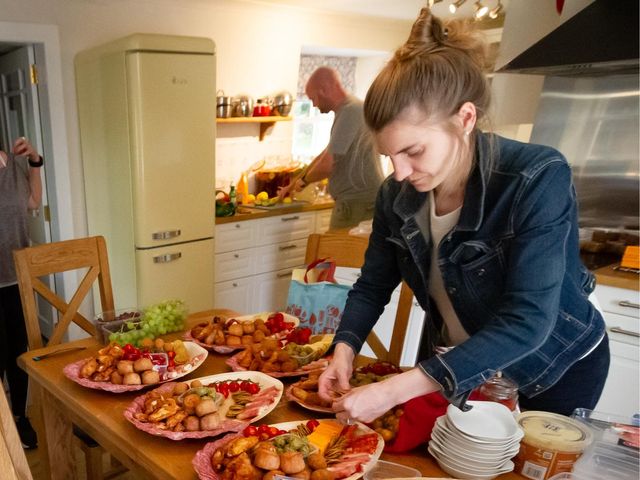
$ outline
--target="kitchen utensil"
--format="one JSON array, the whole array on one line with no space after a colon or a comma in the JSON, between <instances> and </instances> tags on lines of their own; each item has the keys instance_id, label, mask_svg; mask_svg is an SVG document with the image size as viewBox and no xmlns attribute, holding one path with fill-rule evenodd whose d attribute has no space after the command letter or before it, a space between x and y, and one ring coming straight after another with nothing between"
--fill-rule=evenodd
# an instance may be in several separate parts
<instances>
[{"instance_id":1,"label":"kitchen utensil","mask_svg":"<svg viewBox=\"0 0 640 480\"><path fill-rule=\"evenodd\" d=\"M234 98L232 102L232 116L237 117L251 117L253 113L253 99L250 97L245 95L241 95Z\"/></svg>"},{"instance_id":2,"label":"kitchen utensil","mask_svg":"<svg viewBox=\"0 0 640 480\"><path fill-rule=\"evenodd\" d=\"M216 100L216 118L226 118L230 117L232 112L231 108L232 98L229 96L224 95L224 90L218 90Z\"/></svg>"},{"instance_id":3,"label":"kitchen utensil","mask_svg":"<svg viewBox=\"0 0 640 480\"><path fill-rule=\"evenodd\" d=\"M273 99L273 112L275 115L286 116L290 113L292 106L293 102L292 95L288 92L284 91L275 95Z\"/></svg>"},{"instance_id":4,"label":"kitchen utensil","mask_svg":"<svg viewBox=\"0 0 640 480\"><path fill-rule=\"evenodd\" d=\"M69 347L60 349L41 355L32 357L33 361L39 361L56 355L73 351L77 351L86 349L88 347L82 346L76 346L74 347Z\"/></svg>"}]
</instances>

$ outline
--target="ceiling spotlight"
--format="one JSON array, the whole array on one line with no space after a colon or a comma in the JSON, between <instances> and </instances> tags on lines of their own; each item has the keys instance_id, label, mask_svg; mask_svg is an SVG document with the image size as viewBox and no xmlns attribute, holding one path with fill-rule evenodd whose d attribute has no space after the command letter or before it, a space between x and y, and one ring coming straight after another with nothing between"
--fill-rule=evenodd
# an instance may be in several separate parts
<instances>
[{"instance_id":1,"label":"ceiling spotlight","mask_svg":"<svg viewBox=\"0 0 640 480\"><path fill-rule=\"evenodd\" d=\"M496 6L489 12L489 17L493 19L497 18L502 11L503 10L503 6L501 2L501 0L498 0L498 2Z\"/></svg>"},{"instance_id":2,"label":"ceiling spotlight","mask_svg":"<svg viewBox=\"0 0 640 480\"><path fill-rule=\"evenodd\" d=\"M444 0L428 0L427 4L429 8L433 7L436 3L439 3L443 1Z\"/></svg>"},{"instance_id":3,"label":"ceiling spotlight","mask_svg":"<svg viewBox=\"0 0 640 480\"><path fill-rule=\"evenodd\" d=\"M489 9L490 8L485 5L483 5L480 1L476 1L475 4L476 11L475 12L475 17L476 19L480 19L486 15L488 13Z\"/></svg>"},{"instance_id":4,"label":"ceiling spotlight","mask_svg":"<svg viewBox=\"0 0 640 480\"><path fill-rule=\"evenodd\" d=\"M465 3L466 0L456 0L449 5L449 11L453 14L455 14L457 10L461 5Z\"/></svg>"}]
</instances>

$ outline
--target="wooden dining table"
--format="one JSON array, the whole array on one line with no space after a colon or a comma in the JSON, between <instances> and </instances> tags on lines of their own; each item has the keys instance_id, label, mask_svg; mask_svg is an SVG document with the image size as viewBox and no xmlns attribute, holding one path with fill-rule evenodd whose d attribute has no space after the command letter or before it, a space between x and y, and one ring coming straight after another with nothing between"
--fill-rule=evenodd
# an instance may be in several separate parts
<instances>
[{"instance_id":1,"label":"wooden dining table","mask_svg":"<svg viewBox=\"0 0 640 480\"><path fill-rule=\"evenodd\" d=\"M53 480L66 480L78 478L72 445L72 424L76 425L92 437L135 475L144 478L192 480L198 478L191 462L197 451L203 448L210 439L174 441L166 438L153 436L138 429L124 417L123 413L133 400L147 390L122 393L113 393L83 387L69 379L63 374L63 369L67 364L95 355L102 345L95 338L86 338L59 345L30 351L19 357L18 362L42 391L43 428L38 433L40 439L44 434L46 447L42 460L48 467ZM400 454L382 453L381 459L418 469L424 477L449 477L429 454L425 445L413 451ZM325 415L309 411L293 402L288 401L284 395L278 405L259 422L271 424L313 418L329 418ZM186 380L231 371L225 362L229 356L211 352L199 369L182 378ZM219 309L195 313L189 316L185 323L186 329L215 315L233 316L235 312ZM36 361L33 357L61 349L78 346L87 349L70 351ZM510 473L499 476L499 480L522 479L517 474ZM164 338L180 338L182 333L174 333ZM289 381L285 379L285 387L296 378Z\"/></svg>"}]
</instances>

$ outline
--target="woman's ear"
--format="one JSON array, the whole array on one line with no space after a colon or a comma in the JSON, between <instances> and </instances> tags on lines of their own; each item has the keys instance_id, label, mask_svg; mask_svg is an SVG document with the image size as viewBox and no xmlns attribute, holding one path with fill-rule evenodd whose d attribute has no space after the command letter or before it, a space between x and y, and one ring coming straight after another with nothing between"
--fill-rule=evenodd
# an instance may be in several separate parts
<instances>
[{"instance_id":1,"label":"woman's ear","mask_svg":"<svg viewBox=\"0 0 640 480\"><path fill-rule=\"evenodd\" d=\"M459 109L457 114L462 126L463 132L466 134L470 134L475 127L477 118L476 115L476 109L475 105L471 102L465 102Z\"/></svg>"}]
</instances>

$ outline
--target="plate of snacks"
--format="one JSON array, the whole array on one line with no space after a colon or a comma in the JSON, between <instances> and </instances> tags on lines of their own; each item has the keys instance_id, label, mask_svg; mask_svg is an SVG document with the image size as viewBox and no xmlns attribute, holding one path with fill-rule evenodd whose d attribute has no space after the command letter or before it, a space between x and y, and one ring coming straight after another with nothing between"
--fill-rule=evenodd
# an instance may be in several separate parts
<instances>
[{"instance_id":1,"label":"plate of snacks","mask_svg":"<svg viewBox=\"0 0 640 480\"><path fill-rule=\"evenodd\" d=\"M135 399L124 412L125 417L138 428L150 434L176 440L191 438L204 438L228 432L239 432L250 424L264 417L278 404L283 392L283 386L280 381L259 372L239 372L206 376L186 382L175 382L167 383Z\"/></svg>"},{"instance_id":2,"label":"plate of snacks","mask_svg":"<svg viewBox=\"0 0 640 480\"><path fill-rule=\"evenodd\" d=\"M318 393L318 379L322 371L309 372L308 377L304 377L289 386L285 392L286 398L298 404L304 408L313 411L327 413L333 413L330 402L323 400ZM350 380L351 386L356 387L381 381L402 371L399 367L389 362L373 362L355 369ZM399 418L403 413L402 408L396 407L375 420L370 425L375 431L381 435L386 442L392 441L396 436L399 425Z\"/></svg>"},{"instance_id":3,"label":"plate of snacks","mask_svg":"<svg viewBox=\"0 0 640 480\"><path fill-rule=\"evenodd\" d=\"M333 419L314 420L289 422L267 426L251 426L240 432L227 435L213 442L207 443L203 449L198 451L192 461L193 467L201 480L221 480L229 478L273 478L277 475L290 476L294 478L339 479L356 480L374 466L384 447L384 442L380 436L364 424L344 425ZM240 471L248 475L240 477Z\"/></svg>"},{"instance_id":4,"label":"plate of snacks","mask_svg":"<svg viewBox=\"0 0 640 480\"><path fill-rule=\"evenodd\" d=\"M264 338L272 336L278 338L283 338L300 323L298 318L282 312L265 312L257 314L241 316L226 319L215 315L210 321L199 323L184 335L185 340L193 341L204 348L223 354L230 353L256 343L260 343Z\"/></svg>"},{"instance_id":5,"label":"plate of snacks","mask_svg":"<svg viewBox=\"0 0 640 480\"><path fill-rule=\"evenodd\" d=\"M308 343L300 344L291 341L285 342L272 337L266 338L261 342L253 345L227 359L226 363L235 371L253 370L262 372L275 378L299 376L307 374L311 371L326 369L329 360L324 356L331 345L334 335L330 334L312 336L304 334ZM302 330L310 330L297 327L288 335L292 337Z\"/></svg>"},{"instance_id":6,"label":"plate of snacks","mask_svg":"<svg viewBox=\"0 0 640 480\"><path fill-rule=\"evenodd\" d=\"M208 355L207 350L192 342L184 342L180 340L166 342L161 339L148 340L139 348L127 343L123 348L114 342L99 350L96 356L91 357L68 364L63 371L68 378L84 387L118 393L139 390L157 384L175 380L188 374L200 366Z\"/></svg>"}]
</instances>

